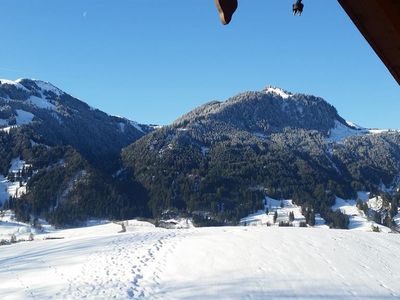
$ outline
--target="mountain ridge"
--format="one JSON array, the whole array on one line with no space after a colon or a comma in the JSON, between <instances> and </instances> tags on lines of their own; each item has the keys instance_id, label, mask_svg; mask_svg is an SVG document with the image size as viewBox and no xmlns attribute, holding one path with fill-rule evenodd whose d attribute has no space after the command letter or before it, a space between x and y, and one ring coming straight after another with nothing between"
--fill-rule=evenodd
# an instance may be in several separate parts
<instances>
[{"instance_id":1,"label":"mountain ridge","mask_svg":"<svg viewBox=\"0 0 400 300\"><path fill-rule=\"evenodd\" d=\"M142 125L124 118L109 115L68 94L50 83L41 80L21 79L14 81L0 79L0 187L7 192L1 195L0 203L6 207L14 209L21 220L31 221L40 216L58 225L71 224L82 221L90 217L119 218L145 214L145 195L140 186L130 179L129 172L125 172L117 179L110 175L121 169L120 156L121 149L153 130L151 126ZM12 161L18 161L22 167L16 171L12 169Z\"/></svg>"},{"instance_id":2,"label":"mountain ridge","mask_svg":"<svg viewBox=\"0 0 400 300\"><path fill-rule=\"evenodd\" d=\"M334 227L345 227L346 222L339 212L330 210L337 196L347 200L356 197L358 191L372 191L393 190L399 185L400 165L400 133L396 131L372 131L345 121L333 106L320 97L291 92L269 86L262 90L241 93L226 100L209 102L187 113L169 125L161 127L140 124L121 117L109 115L64 92L48 82L28 79L9 81L0 79L0 168L5 189L17 187L16 180L27 190L25 194L12 195L7 205L13 207L21 218L43 217L58 225L81 221L88 217L127 218L138 216L160 217L165 210L175 209L184 214L201 213L197 220L198 224L237 224L242 217L260 209L264 196L291 199L299 206L317 211ZM11 170L10 162L17 162L23 169Z\"/></svg>"},{"instance_id":3,"label":"mountain ridge","mask_svg":"<svg viewBox=\"0 0 400 300\"><path fill-rule=\"evenodd\" d=\"M241 93L224 101L215 101L207 103L193 110L174 121L172 125L177 127L198 121L210 120L221 121L231 124L239 128L267 133L279 131L284 127L296 127L308 129L323 130L327 131L334 127L333 119L335 119L347 127L351 128L342 117L340 117L334 107L321 98L310 95L297 93L295 94L284 91L283 89L267 87L261 91L252 91ZM235 123L233 119L240 120L242 124ZM245 122L247 118L250 122Z\"/></svg>"},{"instance_id":4,"label":"mountain ridge","mask_svg":"<svg viewBox=\"0 0 400 300\"><path fill-rule=\"evenodd\" d=\"M270 197L292 199L300 206L306 205L326 215L330 214L330 208L334 203L335 195L349 200L357 195L357 191L379 191L380 184L391 185L400 172L400 132L376 132L354 126L343 119L333 106L320 97L288 92L281 89L268 87L262 91L244 92L223 101L209 102L185 114L170 125L151 132L123 150L122 156L126 165L134 170L136 178L149 191L152 210L155 214L171 207L191 211L203 211L211 214L222 222L229 220L235 221L260 207L253 199L264 197L254 192L254 186L263 187Z\"/></svg>"},{"instance_id":5,"label":"mountain ridge","mask_svg":"<svg viewBox=\"0 0 400 300\"><path fill-rule=\"evenodd\" d=\"M52 146L59 145L71 145L79 150L90 160L94 158L99 161L111 155L118 156L121 148L128 145L153 129L149 126L140 124L122 117L112 116L92 107L49 83L41 80L21 79L14 81L0 79L0 103L1 107L0 116L0 127L6 128L10 126L14 128L19 126L17 110L26 114L32 115L30 120L24 124L29 126L42 137L39 141L32 140Z\"/></svg>"}]
</instances>

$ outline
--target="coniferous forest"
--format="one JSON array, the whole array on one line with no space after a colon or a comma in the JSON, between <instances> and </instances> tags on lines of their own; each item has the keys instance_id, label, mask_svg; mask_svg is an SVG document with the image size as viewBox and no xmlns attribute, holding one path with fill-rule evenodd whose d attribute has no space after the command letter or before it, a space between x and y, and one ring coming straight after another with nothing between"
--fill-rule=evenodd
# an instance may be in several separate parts
<instances>
[{"instance_id":1,"label":"coniferous forest","mask_svg":"<svg viewBox=\"0 0 400 300\"><path fill-rule=\"evenodd\" d=\"M9 129L0 131L0 172L11 182L19 182L27 191L22 195L8 198L2 207L14 209L21 220L33 222L38 218L44 218L58 226L79 223L91 218L127 219L137 217L160 218L165 211L172 210L181 215L192 217L197 225L222 225L237 224L241 218L262 208L262 199L266 196L282 199L291 199L302 208L307 224L314 226L316 213L320 214L332 228L348 228L348 216L331 209L337 196L346 199L357 199L357 191L369 191L376 195L382 193L381 187L395 187L400 165L400 133L390 131L372 135L363 129L351 127L338 114L335 108L319 97L292 93L285 99L267 90L240 94L224 102L210 102L183 116L171 125L158 128L134 123L122 118L109 116L55 88L49 91L43 91L38 81L22 80L23 89L5 84L1 85L0 96L16 100L1 100L0 118L8 123ZM44 109L31 104L29 100L32 95L38 95L39 91L49 105ZM24 161L27 166L17 173L9 172L11 162L17 158ZM18 125L20 110L33 117L28 124ZM390 223L394 215L394 208L384 216L369 216ZM338 138L340 131L351 132L350 136ZM389 208L397 206L394 194L389 196L393 202Z\"/></svg>"}]
</instances>

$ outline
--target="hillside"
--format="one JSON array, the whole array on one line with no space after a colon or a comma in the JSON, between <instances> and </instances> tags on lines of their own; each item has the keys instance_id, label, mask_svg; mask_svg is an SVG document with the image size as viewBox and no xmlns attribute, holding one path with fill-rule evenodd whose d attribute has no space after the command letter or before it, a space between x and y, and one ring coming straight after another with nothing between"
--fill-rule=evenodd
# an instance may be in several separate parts
<instances>
[{"instance_id":1,"label":"hillside","mask_svg":"<svg viewBox=\"0 0 400 300\"><path fill-rule=\"evenodd\" d=\"M170 125L150 133L128 147L123 152L125 165L134 169L136 178L149 190L151 209L156 216L164 209L173 208L204 216L211 214L217 222L235 224L243 217L261 208L261 200L265 194L278 199L292 199L297 205L310 207L328 218L331 213L330 209L335 203L335 197L357 200L357 191L369 191L375 193L395 191L400 173L400 133L395 131L374 131L356 126L340 117L335 108L319 97L288 92L278 88L269 87L261 91L242 93L222 102L215 101L202 106L183 116ZM343 227L333 220L333 226Z\"/></svg>"},{"instance_id":2,"label":"hillside","mask_svg":"<svg viewBox=\"0 0 400 300\"><path fill-rule=\"evenodd\" d=\"M47 82L29 79L20 79L15 81L0 79L0 205L14 209L21 220L35 222L35 218L44 217L56 224L62 225L83 221L88 217L105 217L110 218L133 217L144 213L146 204L145 195L141 187L130 180L128 184L124 181L132 176L126 171L118 180L113 176L120 168L120 150L152 130L151 126L144 125L119 117L111 116L90 106Z\"/></svg>"},{"instance_id":3,"label":"hillside","mask_svg":"<svg viewBox=\"0 0 400 300\"><path fill-rule=\"evenodd\" d=\"M263 208L262 199L268 196L278 199L291 199L297 206L313 215L319 213L329 226L336 228L347 228L349 221L342 211L333 209L337 197L357 202L357 193L361 191L370 192L372 196L380 196L384 201L379 211L365 209L365 216L388 227L394 227L399 198L396 193L400 172L400 135L397 131L371 130L360 127L344 120L331 105L321 98L310 95L291 93L278 88L269 87L261 91L242 93L222 102L215 101L204 105L186 114L170 125L156 128L106 114L44 81L28 79L13 81L1 79L0 84L0 201L4 209L13 209L20 220L35 222L39 217L59 226L78 224L91 217L113 219L126 219L140 216L160 219L178 216L191 216L197 225L237 225L242 218Z\"/></svg>"},{"instance_id":4,"label":"hillside","mask_svg":"<svg viewBox=\"0 0 400 300\"><path fill-rule=\"evenodd\" d=\"M21 79L14 81L0 79L0 130L4 132L21 128L22 124L30 129L32 141L50 146L68 145L74 147L89 160L98 163L106 163L106 160L114 161L119 154L121 148L131 143L150 131L150 126L141 125L120 117L111 116L101 111L91 107L84 102L66 93L49 83L44 81L28 79Z\"/></svg>"},{"instance_id":5,"label":"hillside","mask_svg":"<svg viewBox=\"0 0 400 300\"><path fill-rule=\"evenodd\" d=\"M369 233L353 231L300 228L258 227L240 227L200 228L184 230L168 230L154 227L150 224L136 221L129 221L126 233L117 233L122 227L115 224L106 224L83 228L56 231L43 236L65 238L56 240L44 240L39 236L32 242L23 242L9 246L0 246L0 256L3 260L0 276L0 299L64 299L256 299L309 299L313 298L352 299L395 299L400 296L399 279L400 270L399 259L400 244L397 235Z\"/></svg>"}]
</instances>

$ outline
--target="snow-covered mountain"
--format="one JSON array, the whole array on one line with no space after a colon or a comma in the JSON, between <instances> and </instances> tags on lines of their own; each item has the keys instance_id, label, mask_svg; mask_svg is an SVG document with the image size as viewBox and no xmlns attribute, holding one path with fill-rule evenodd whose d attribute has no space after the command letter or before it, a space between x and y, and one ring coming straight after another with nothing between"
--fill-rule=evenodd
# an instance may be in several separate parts
<instances>
[{"instance_id":1,"label":"snow-covered mountain","mask_svg":"<svg viewBox=\"0 0 400 300\"><path fill-rule=\"evenodd\" d=\"M316 130L326 135L338 124L350 129L356 129L346 123L344 119L339 116L335 108L321 98L309 95L299 94L293 94L278 88L268 87L260 92L248 92L242 93L227 100L222 102L216 101L208 103L192 111L175 121L173 125L177 128L186 129L194 128L200 124L203 126L211 126L223 123L226 129L246 131L247 133L260 136L282 131L285 128L312 130Z\"/></svg>"},{"instance_id":2,"label":"snow-covered mountain","mask_svg":"<svg viewBox=\"0 0 400 300\"><path fill-rule=\"evenodd\" d=\"M122 183L116 183L112 175L120 169L120 150L154 129L150 126L142 125L122 117L111 116L90 106L49 83L41 80L21 79L15 81L0 79L0 205L5 203L15 209L19 217L26 219L42 216L49 219L57 213L58 217L52 222L61 223L80 221L91 215L101 215L110 217L117 214L132 214L133 206L138 207L138 203L132 204L136 199L129 193L139 194L131 182L129 188L119 187ZM13 162L20 162L24 167L14 173ZM69 215L73 209L75 215Z\"/></svg>"},{"instance_id":3,"label":"snow-covered mountain","mask_svg":"<svg viewBox=\"0 0 400 300\"><path fill-rule=\"evenodd\" d=\"M173 125L181 130L186 130L195 129L200 123L203 127L212 124L216 125L220 122L224 122L224 131L228 129L238 130L242 130L254 135L261 137L274 133L282 132L285 128L309 130L315 130L321 133L329 140L333 142L342 141L348 137L387 132L391 130L368 129L357 125L350 121L344 120L338 113L334 107L321 98L310 95L295 93L291 93L280 88L270 86L258 92L246 92L233 97L225 101L214 101L206 104L186 114L174 122Z\"/></svg>"},{"instance_id":4,"label":"snow-covered mountain","mask_svg":"<svg viewBox=\"0 0 400 300\"><path fill-rule=\"evenodd\" d=\"M242 93L225 101L213 101L197 108L178 119L171 125L152 132L125 149L123 155L126 165L134 169L138 180L150 191L152 210L171 207L196 211L204 211L217 216L221 220L232 220L236 222L250 212L260 209L254 199L265 193L276 198L294 199L298 205L310 205L318 211L333 206L336 196L346 199L356 199L358 191L379 191L384 186L392 191L396 189L400 172L400 133L396 131L380 131L366 129L344 120L338 113L335 108L320 97L288 92L273 86L260 91Z\"/></svg>"},{"instance_id":5,"label":"snow-covered mountain","mask_svg":"<svg viewBox=\"0 0 400 300\"><path fill-rule=\"evenodd\" d=\"M8 210L0 210L0 299L11 299L316 299L386 299L399 297L399 243L397 234L386 234L399 230L400 132L364 129L341 118L334 107L318 97L292 93L273 87L257 92L243 93L224 102L212 102L190 112L169 126L154 128L102 113L46 82L24 79L16 81L0 80L0 203ZM138 216L153 217L153 223L174 229L164 229L147 222L127 219ZM191 224L200 226L236 224L244 226L195 228ZM75 224L86 225L79 228L58 229L57 225ZM132 142L123 152L124 166L119 163L120 149ZM125 220L121 222L109 222L104 219ZM349 230L329 230L330 226Z\"/></svg>"},{"instance_id":6,"label":"snow-covered mountain","mask_svg":"<svg viewBox=\"0 0 400 300\"><path fill-rule=\"evenodd\" d=\"M0 80L0 182L1 188L0 201L15 209L18 216L26 220L41 216L58 225L84 220L88 217L130 218L137 215L159 217L166 208L196 215L196 224L236 224L245 216L260 209L261 200L266 194L275 198L293 199L296 205L320 212L332 227L346 227L348 223L340 214L330 211L337 197L344 199L355 199L358 191L395 191L400 181L400 134L395 131L376 131L365 129L344 120L332 105L318 97L290 92L274 87L268 87L261 91L242 93L223 102L213 101L184 115L169 126L157 127L142 125L121 117L112 116L91 107L49 83L37 80L21 79L16 81ZM120 160L121 149L129 145L123 152L123 166ZM13 162L23 166L16 173ZM383 213L387 215L391 204L387 204Z\"/></svg>"},{"instance_id":7,"label":"snow-covered mountain","mask_svg":"<svg viewBox=\"0 0 400 300\"><path fill-rule=\"evenodd\" d=\"M76 148L90 160L97 159L101 161L104 157L117 156L121 148L131 143L152 129L148 126L139 124L121 117L112 116L91 107L85 103L61 90L50 83L39 80L21 79L15 81L0 79L0 130L7 132L23 125L28 125L38 135L32 141L52 146L59 145L70 145Z\"/></svg>"}]
</instances>

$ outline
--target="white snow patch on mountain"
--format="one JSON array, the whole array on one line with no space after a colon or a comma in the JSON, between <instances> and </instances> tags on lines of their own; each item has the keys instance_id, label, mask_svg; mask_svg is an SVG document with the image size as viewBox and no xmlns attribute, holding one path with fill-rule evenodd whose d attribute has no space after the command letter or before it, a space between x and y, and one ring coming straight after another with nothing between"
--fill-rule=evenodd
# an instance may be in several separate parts
<instances>
[{"instance_id":1,"label":"white snow patch on mountain","mask_svg":"<svg viewBox=\"0 0 400 300\"><path fill-rule=\"evenodd\" d=\"M9 170L9 173L13 173L15 174L22 171L25 168L33 166L30 164L26 164L26 162L25 161L20 159L20 157L18 157L11 160L11 166Z\"/></svg>"},{"instance_id":2,"label":"white snow patch on mountain","mask_svg":"<svg viewBox=\"0 0 400 300\"><path fill-rule=\"evenodd\" d=\"M19 126L19 125L23 125L31 123L34 117L35 116L31 113L20 109L17 109L16 112L16 125L9 126L1 128L0 127L0 131L2 131L8 133L9 133L12 128L15 128ZM1 126L8 125L8 122L2 122L0 125Z\"/></svg>"},{"instance_id":3,"label":"white snow patch on mountain","mask_svg":"<svg viewBox=\"0 0 400 300\"><path fill-rule=\"evenodd\" d=\"M6 178L2 175L0 175L0 206L7 200L8 200L10 196L18 198L22 196L22 195L26 193L26 182L21 182L21 185L19 180L11 181ZM12 159L10 167L8 173L12 173L12 174L16 175L24 169L32 166L19 158Z\"/></svg>"},{"instance_id":4,"label":"white snow patch on mountain","mask_svg":"<svg viewBox=\"0 0 400 300\"><path fill-rule=\"evenodd\" d=\"M6 84L8 85L12 85L19 89L29 92L23 85L18 82L18 80L16 81L14 81L6 79L0 79L0 85Z\"/></svg>"},{"instance_id":5,"label":"white snow patch on mountain","mask_svg":"<svg viewBox=\"0 0 400 300\"><path fill-rule=\"evenodd\" d=\"M17 158L12 159L11 164L11 166L9 172L16 174L16 173L20 172L23 168L25 164L25 161L22 160L21 161L19 157Z\"/></svg>"},{"instance_id":6,"label":"white snow patch on mountain","mask_svg":"<svg viewBox=\"0 0 400 300\"><path fill-rule=\"evenodd\" d=\"M43 91L41 92L45 91L52 92L58 96L59 96L65 93L64 92L52 84L48 82L40 80L33 79L29 79L33 81L34 81L37 86ZM18 83L25 79L19 79L15 81L16 83L21 85L22 84ZM43 96L43 93L42 94Z\"/></svg>"},{"instance_id":7,"label":"white snow patch on mountain","mask_svg":"<svg viewBox=\"0 0 400 300\"><path fill-rule=\"evenodd\" d=\"M372 230L372 226L379 227L380 231L387 233L392 231L384 226L380 225L375 222L368 220L364 213L360 211L357 207L357 200L347 200L337 197L335 205L331 207L334 211L339 210L343 213L349 216L349 230L370 231ZM368 203L368 204L370 208L370 203Z\"/></svg>"},{"instance_id":8,"label":"white snow patch on mountain","mask_svg":"<svg viewBox=\"0 0 400 300\"><path fill-rule=\"evenodd\" d=\"M55 105L51 103L50 102L49 100L41 98L35 96L31 96L28 101L39 108L46 109L54 110L55 109Z\"/></svg>"},{"instance_id":9,"label":"white snow patch on mountain","mask_svg":"<svg viewBox=\"0 0 400 300\"><path fill-rule=\"evenodd\" d=\"M268 94L274 94L279 96L284 99L287 99L292 96L292 94L287 92L282 89L269 86L271 87L266 88L265 93Z\"/></svg>"},{"instance_id":10,"label":"white snow patch on mountain","mask_svg":"<svg viewBox=\"0 0 400 300\"><path fill-rule=\"evenodd\" d=\"M143 133L144 132L140 125L136 122L134 121L130 121L130 124L138 130Z\"/></svg>"},{"instance_id":11,"label":"white snow patch on mountain","mask_svg":"<svg viewBox=\"0 0 400 300\"><path fill-rule=\"evenodd\" d=\"M362 130L358 130L353 128L351 128L343 124L337 120L335 120L335 124L333 128L330 131L329 137L326 140L329 142L339 142L349 137L354 136L366 134L366 132Z\"/></svg>"},{"instance_id":12,"label":"white snow patch on mountain","mask_svg":"<svg viewBox=\"0 0 400 300\"><path fill-rule=\"evenodd\" d=\"M371 134L377 134L388 133L392 132L396 133L400 132L400 130L386 129L368 129L360 126L350 121L346 121L347 126L343 124L337 120L335 120L335 126L330 130L329 137L325 140L328 142L340 142L350 137L355 136L359 136Z\"/></svg>"},{"instance_id":13,"label":"white snow patch on mountain","mask_svg":"<svg viewBox=\"0 0 400 300\"><path fill-rule=\"evenodd\" d=\"M32 147L43 146L48 149L52 148L48 145L42 143L36 142L35 141L31 139L30 142Z\"/></svg>"},{"instance_id":14,"label":"white snow patch on mountain","mask_svg":"<svg viewBox=\"0 0 400 300\"><path fill-rule=\"evenodd\" d=\"M370 129L367 131L371 134L378 134L385 133L391 131L388 129Z\"/></svg>"},{"instance_id":15,"label":"white snow patch on mountain","mask_svg":"<svg viewBox=\"0 0 400 300\"><path fill-rule=\"evenodd\" d=\"M60 230L38 237L32 242L24 242L0 247L1 266L0 271L0 299L157 299L193 300L198 299L303 299L394 299L400 297L400 264L396 263L399 259L400 245L397 235L322 229L265 227L235 227L199 228L184 230L155 228L151 226L141 226L142 222L128 222L126 233L116 233L122 229L120 225L111 223L76 229ZM43 236L61 238L56 240L42 240Z\"/></svg>"},{"instance_id":16,"label":"white snow patch on mountain","mask_svg":"<svg viewBox=\"0 0 400 300\"><path fill-rule=\"evenodd\" d=\"M202 155L205 156L209 153L210 149L209 147L202 146L201 149Z\"/></svg>"},{"instance_id":17,"label":"white snow patch on mountain","mask_svg":"<svg viewBox=\"0 0 400 300\"><path fill-rule=\"evenodd\" d=\"M11 197L19 197L26 193L26 186L24 185L20 186L19 181L15 181L15 182L10 181L2 175L0 175L0 205L2 204Z\"/></svg>"},{"instance_id":18,"label":"white snow patch on mountain","mask_svg":"<svg viewBox=\"0 0 400 300\"><path fill-rule=\"evenodd\" d=\"M30 142L32 147L39 146L40 144L31 139L30 138Z\"/></svg>"},{"instance_id":19,"label":"white snow patch on mountain","mask_svg":"<svg viewBox=\"0 0 400 300\"><path fill-rule=\"evenodd\" d=\"M114 116L116 117L124 120L126 122L122 122L118 123L119 128L125 130L126 123L127 123L134 127L141 132L145 133L144 132L144 131L139 124L139 123L136 122L128 119L124 117L117 115Z\"/></svg>"},{"instance_id":20,"label":"white snow patch on mountain","mask_svg":"<svg viewBox=\"0 0 400 300\"><path fill-rule=\"evenodd\" d=\"M0 132L1 131L8 133L9 133L12 128L16 128L18 126L14 125L13 126L3 127L5 128L0 128Z\"/></svg>"},{"instance_id":21,"label":"white snow patch on mountain","mask_svg":"<svg viewBox=\"0 0 400 300\"><path fill-rule=\"evenodd\" d=\"M264 133L260 132L253 132L252 134L256 137L262 139L267 139L268 136Z\"/></svg>"},{"instance_id":22,"label":"white snow patch on mountain","mask_svg":"<svg viewBox=\"0 0 400 300\"><path fill-rule=\"evenodd\" d=\"M49 91L54 93L59 96L64 93L62 91L50 83L48 82L41 81L35 80L35 82L42 91Z\"/></svg>"},{"instance_id":23,"label":"white snow patch on mountain","mask_svg":"<svg viewBox=\"0 0 400 300\"><path fill-rule=\"evenodd\" d=\"M31 123L34 117L35 116L31 113L20 109L17 109L16 112L17 113L16 120L17 125L22 125Z\"/></svg>"},{"instance_id":24,"label":"white snow patch on mountain","mask_svg":"<svg viewBox=\"0 0 400 300\"><path fill-rule=\"evenodd\" d=\"M354 128L358 130L364 130L366 129L362 127L351 121L346 120L346 124L349 125L349 126Z\"/></svg>"},{"instance_id":25,"label":"white snow patch on mountain","mask_svg":"<svg viewBox=\"0 0 400 300\"><path fill-rule=\"evenodd\" d=\"M8 186L9 181L2 175L0 175L0 206L7 200L9 199Z\"/></svg>"},{"instance_id":26,"label":"white snow patch on mountain","mask_svg":"<svg viewBox=\"0 0 400 300\"><path fill-rule=\"evenodd\" d=\"M126 124L122 122L119 122L118 125L119 129L123 134L125 132L125 128Z\"/></svg>"}]
</instances>

